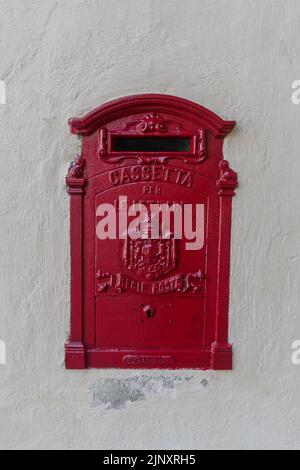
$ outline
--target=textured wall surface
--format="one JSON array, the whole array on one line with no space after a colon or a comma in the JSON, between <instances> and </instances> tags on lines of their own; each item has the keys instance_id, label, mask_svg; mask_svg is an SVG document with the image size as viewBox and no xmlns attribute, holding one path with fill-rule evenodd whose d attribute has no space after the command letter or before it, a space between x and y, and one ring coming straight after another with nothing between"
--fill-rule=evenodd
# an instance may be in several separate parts
<instances>
[{"instance_id":1,"label":"textured wall surface","mask_svg":"<svg viewBox=\"0 0 300 470\"><path fill-rule=\"evenodd\" d=\"M0 229L0 339L6 342L7 364L0 366L0 448L46 448L131 449L300 448L300 368L291 363L291 343L300 337L299 307L300 303L300 186L299 182L300 166L300 105L293 105L291 83L300 78L300 2L294 0L0 0L0 79L6 83L7 103L0 106L1 178ZM68 133L67 117L81 114L114 97L141 92L157 92L174 94L196 101L228 119L236 119L239 125L225 141L224 154L239 173L240 185L234 204L230 338L234 345L234 368L233 372L171 371L133 371L101 370L65 371L63 346L69 330L69 237L68 202L64 181L68 165L80 147L80 141Z\"/></svg>"}]
</instances>

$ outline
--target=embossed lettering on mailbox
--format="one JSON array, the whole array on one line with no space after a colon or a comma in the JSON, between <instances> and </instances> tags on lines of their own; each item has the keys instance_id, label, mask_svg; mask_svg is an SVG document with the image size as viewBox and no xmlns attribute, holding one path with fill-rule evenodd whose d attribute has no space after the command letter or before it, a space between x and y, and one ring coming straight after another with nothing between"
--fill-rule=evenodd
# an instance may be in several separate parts
<instances>
[{"instance_id":1,"label":"embossed lettering on mailbox","mask_svg":"<svg viewBox=\"0 0 300 470\"><path fill-rule=\"evenodd\" d=\"M223 158L222 149L223 139L233 128L236 122L223 120L210 111L185 99L159 94L147 94L122 98L102 105L82 118L74 118L69 121L72 133L83 135L82 153L70 166L66 180L70 199L71 245L71 333L65 348L67 368L102 367L137 368L175 368L232 369L232 350L228 340L231 211L232 197L237 186L237 175Z\"/></svg>"}]
</instances>

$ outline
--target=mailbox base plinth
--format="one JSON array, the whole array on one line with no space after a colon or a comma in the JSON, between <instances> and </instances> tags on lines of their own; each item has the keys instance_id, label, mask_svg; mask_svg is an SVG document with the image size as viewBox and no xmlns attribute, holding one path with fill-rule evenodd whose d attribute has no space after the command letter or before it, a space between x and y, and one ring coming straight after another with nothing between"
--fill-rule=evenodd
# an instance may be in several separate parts
<instances>
[{"instance_id":1,"label":"mailbox base plinth","mask_svg":"<svg viewBox=\"0 0 300 470\"><path fill-rule=\"evenodd\" d=\"M65 344L65 367L68 369L83 369L86 367L85 358L85 349L84 345L80 342L69 342Z\"/></svg>"},{"instance_id":2,"label":"mailbox base plinth","mask_svg":"<svg viewBox=\"0 0 300 470\"><path fill-rule=\"evenodd\" d=\"M117 350L91 349L86 351L86 367L93 368L111 368L144 369L198 369L205 370L210 369L211 359L211 350L200 350L196 351L193 349L180 350L168 349L154 350L148 349L140 350L139 352L128 349Z\"/></svg>"},{"instance_id":3,"label":"mailbox base plinth","mask_svg":"<svg viewBox=\"0 0 300 470\"><path fill-rule=\"evenodd\" d=\"M205 370L209 369L218 370L232 370L232 345L225 345L213 344L211 350L202 350L198 351L192 350L142 350L138 353L129 349L118 350L102 349L89 349L85 351L84 344L77 342L70 342L65 345L65 364L67 369L100 368L122 368L145 369L198 369Z\"/></svg>"},{"instance_id":4,"label":"mailbox base plinth","mask_svg":"<svg viewBox=\"0 0 300 470\"><path fill-rule=\"evenodd\" d=\"M211 369L216 370L232 370L232 346L229 344L221 344L215 343L212 345L211 354Z\"/></svg>"}]
</instances>

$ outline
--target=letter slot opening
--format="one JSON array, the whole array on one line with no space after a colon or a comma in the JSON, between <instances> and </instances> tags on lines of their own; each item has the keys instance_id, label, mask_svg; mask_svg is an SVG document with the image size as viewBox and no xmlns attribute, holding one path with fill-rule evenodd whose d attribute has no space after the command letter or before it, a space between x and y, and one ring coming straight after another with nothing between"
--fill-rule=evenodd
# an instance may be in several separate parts
<instances>
[{"instance_id":1,"label":"letter slot opening","mask_svg":"<svg viewBox=\"0 0 300 470\"><path fill-rule=\"evenodd\" d=\"M116 152L168 152L191 153L191 137L169 136L122 136L112 136L111 143L111 151Z\"/></svg>"}]
</instances>

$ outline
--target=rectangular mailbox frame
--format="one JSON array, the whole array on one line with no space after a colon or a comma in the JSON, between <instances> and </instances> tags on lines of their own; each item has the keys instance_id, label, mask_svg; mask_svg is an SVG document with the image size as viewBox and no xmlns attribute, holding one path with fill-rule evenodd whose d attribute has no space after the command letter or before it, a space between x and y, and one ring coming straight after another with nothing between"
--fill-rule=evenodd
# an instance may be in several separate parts
<instances>
[{"instance_id":1,"label":"rectangular mailbox frame","mask_svg":"<svg viewBox=\"0 0 300 470\"><path fill-rule=\"evenodd\" d=\"M232 369L232 347L228 340L231 220L232 201L238 182L236 173L222 157L223 138L235 127L235 121L225 121L202 106L181 98L157 94L129 96L106 103L83 117L70 119L71 132L83 136L82 154L71 163L66 179L70 202L71 268L71 332L65 347L65 368L75 369L88 367ZM205 236L203 249L199 252L187 253L183 240L98 240L96 234L98 205L102 203L117 206L120 197L125 197L131 202L142 202L149 206L153 203L203 204L205 208ZM154 150L119 150L114 150L113 139L133 139L151 144ZM190 139L190 151L177 151L171 139ZM175 151L157 148L160 139L168 139Z\"/></svg>"}]
</instances>

